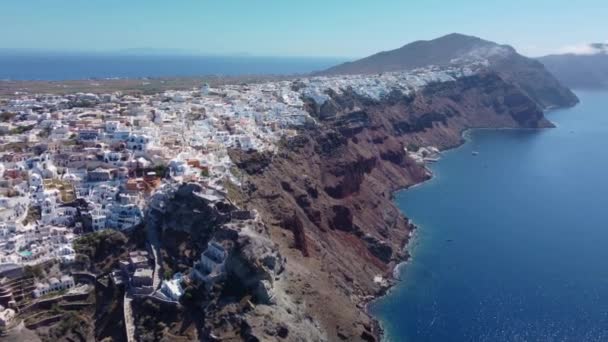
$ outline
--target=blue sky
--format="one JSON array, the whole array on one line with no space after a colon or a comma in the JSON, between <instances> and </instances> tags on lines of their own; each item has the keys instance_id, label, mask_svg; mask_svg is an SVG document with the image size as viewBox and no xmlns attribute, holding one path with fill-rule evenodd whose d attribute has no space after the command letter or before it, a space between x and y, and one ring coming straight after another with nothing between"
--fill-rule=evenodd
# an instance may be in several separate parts
<instances>
[{"instance_id":1,"label":"blue sky","mask_svg":"<svg viewBox=\"0 0 608 342\"><path fill-rule=\"evenodd\" d=\"M414 0L161 0L0 0L0 48L29 48L51 50L72 50L105 51L138 48L180 49L211 54L226 54L245 53L270 56L309 56L362 57L379 51L393 49L415 40L430 39L452 32L464 33L503 43L511 44L524 54L535 56L557 51L566 46L589 42L602 42L608 40L608 0Z\"/></svg>"}]
</instances>

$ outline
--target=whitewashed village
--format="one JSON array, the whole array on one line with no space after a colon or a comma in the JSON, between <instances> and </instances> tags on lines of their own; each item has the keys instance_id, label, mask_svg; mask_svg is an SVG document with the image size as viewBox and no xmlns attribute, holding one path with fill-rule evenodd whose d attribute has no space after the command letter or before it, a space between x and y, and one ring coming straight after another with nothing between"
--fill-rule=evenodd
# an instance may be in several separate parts
<instances>
[{"instance_id":1,"label":"whitewashed village","mask_svg":"<svg viewBox=\"0 0 608 342\"><path fill-rule=\"evenodd\" d=\"M201 195L210 201L221 200L226 194L226 183L240 185L239 175L234 173L228 149L236 149L275 152L281 139L298 134L299 127L316 123L306 110L304 99L310 99L321 105L330 98L328 89L338 94L349 89L362 96L378 100L397 89L407 95L431 83L451 81L475 73L482 63L464 66L438 67L368 76L311 77L297 80L213 87L205 84L190 91L175 91L152 95L94 94L51 95L37 94L18 94L0 104L0 279L4 279L0 284L0 326L14 326L18 313L37 301L61 295L79 298L88 291L86 279L97 275L62 272L63 266L79 262L74 243L79 237L92 232L111 230L127 233L143 223L150 209L163 210L165 196L174 191L178 184L195 183L202 187ZM132 251L108 277L115 283L128 286L130 295L154 296L163 301L178 303L184 294L183 281L196 281L211 284L222 277L227 248L212 240L188 274L161 275L153 240L149 241L147 249ZM51 272L32 277L25 286L12 279L27 269L49 262L55 265ZM433 161L438 151L431 146L409 154L419 163Z\"/></svg>"}]
</instances>

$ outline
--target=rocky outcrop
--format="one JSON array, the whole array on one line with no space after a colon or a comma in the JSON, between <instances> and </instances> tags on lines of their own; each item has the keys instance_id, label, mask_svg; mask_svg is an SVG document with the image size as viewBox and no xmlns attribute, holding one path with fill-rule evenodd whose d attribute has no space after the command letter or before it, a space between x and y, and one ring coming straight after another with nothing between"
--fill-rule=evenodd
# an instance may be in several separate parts
<instances>
[{"instance_id":1,"label":"rocky outcrop","mask_svg":"<svg viewBox=\"0 0 608 342\"><path fill-rule=\"evenodd\" d=\"M277 243L271 239L266 225L260 221L255 212L240 209L228 202L205 196L202 185L190 183L180 185L174 184L172 188L165 189L163 195L155 195L164 200L166 209L147 216L149 223L158 226L161 243L163 271L189 273L194 262L198 260L210 240L218 242L228 250L224 276L210 287L191 281L186 290L189 296L183 302L184 307L177 307L175 317L184 317L191 315L198 317L196 325L200 340L228 340L239 339L249 341L282 341L291 336L301 340L326 340L324 333L315 321L306 318L305 305L301 302L295 302L285 290L286 259ZM286 221L287 229L292 230L296 247L304 253L306 249L304 228L298 216L293 215L290 221ZM243 170L250 170L252 175L264 174L260 163L265 157L255 153L242 153ZM174 319L149 311L145 322L174 324ZM293 191L288 184L283 184L284 191ZM156 336L164 336L162 331L155 331Z\"/></svg>"},{"instance_id":2,"label":"rocky outcrop","mask_svg":"<svg viewBox=\"0 0 608 342\"><path fill-rule=\"evenodd\" d=\"M167 206L163 213L158 212L153 215L148 215L148 220L159 217L158 228L164 259L164 267L175 271L184 272L188 270L206 247L207 242L220 231L224 224L230 221L230 211L235 209L230 204L222 202L213 203L203 197L198 195L203 189L201 185L190 183L178 186L175 191L168 191L165 201Z\"/></svg>"},{"instance_id":3,"label":"rocky outcrop","mask_svg":"<svg viewBox=\"0 0 608 342\"><path fill-rule=\"evenodd\" d=\"M268 152L264 153L260 153L256 151L252 150L248 152L243 152L242 157L237 164L238 168L239 167L249 174L256 174L261 172L270 164L272 155Z\"/></svg>"},{"instance_id":4,"label":"rocky outcrop","mask_svg":"<svg viewBox=\"0 0 608 342\"><path fill-rule=\"evenodd\" d=\"M369 250L373 255L382 261L386 263L390 262L393 255L393 250L390 244L385 241L381 241L381 240L371 235L367 234L362 238L366 243Z\"/></svg>"},{"instance_id":5,"label":"rocky outcrop","mask_svg":"<svg viewBox=\"0 0 608 342\"><path fill-rule=\"evenodd\" d=\"M274 303L274 285L275 277L279 276L284 270L284 259L279 252L278 246L269 239L257 232L251 227L247 226L240 229L235 247L232 251L227 262L227 270L231 276L239 281L240 285L245 287L247 291L253 294L255 302L268 305Z\"/></svg>"},{"instance_id":6,"label":"rocky outcrop","mask_svg":"<svg viewBox=\"0 0 608 342\"><path fill-rule=\"evenodd\" d=\"M231 157L248 175L244 181L242 198L234 199L237 205L250 209L256 209L267 226L269 236L286 259L285 270L281 276L280 286L288 298L275 303L306 303L305 314L317 324L328 340L376 340L379 333L375 322L364 310L365 301L386 290L386 283L374 281L379 276L390 280L394 265L408 257L404 248L414 228L393 204L391 195L395 190L408 187L430 177L426 169L409 158L404 148L411 145L447 148L462 143L462 130L479 127L551 127L551 123L545 119L541 106L522 87L507 80L499 72L486 72L451 82L433 84L419 92L408 96L395 91L382 101L369 100L346 90L340 95L330 92L331 98L322 107L310 102L308 108L317 120L316 127L303 129L298 136L286 140L273 158L260 169L257 157L250 163L251 155L238 151L231 151ZM297 333L290 330L288 337L298 339Z\"/></svg>"}]
</instances>

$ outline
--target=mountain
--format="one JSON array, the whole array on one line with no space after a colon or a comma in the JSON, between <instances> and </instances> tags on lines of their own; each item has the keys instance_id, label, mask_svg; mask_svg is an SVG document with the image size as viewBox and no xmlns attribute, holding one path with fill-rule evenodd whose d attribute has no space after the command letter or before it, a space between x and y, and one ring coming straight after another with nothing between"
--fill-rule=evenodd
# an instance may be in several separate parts
<instances>
[{"instance_id":1,"label":"mountain","mask_svg":"<svg viewBox=\"0 0 608 342\"><path fill-rule=\"evenodd\" d=\"M413 42L395 50L381 52L359 60L338 65L319 73L318 75L368 74L409 70L435 65L441 66L471 63L482 63L487 65L488 70L496 72L506 80L512 82L520 88L543 108L575 105L579 101L570 90L561 85L555 77L548 72L540 62L523 56L517 53L515 49L507 45L502 45L475 37L454 33L433 40Z\"/></svg>"},{"instance_id":2,"label":"mountain","mask_svg":"<svg viewBox=\"0 0 608 342\"><path fill-rule=\"evenodd\" d=\"M576 53L557 54L540 57L538 60L564 84L572 88L608 88L608 43L596 43L579 48Z\"/></svg>"}]
</instances>

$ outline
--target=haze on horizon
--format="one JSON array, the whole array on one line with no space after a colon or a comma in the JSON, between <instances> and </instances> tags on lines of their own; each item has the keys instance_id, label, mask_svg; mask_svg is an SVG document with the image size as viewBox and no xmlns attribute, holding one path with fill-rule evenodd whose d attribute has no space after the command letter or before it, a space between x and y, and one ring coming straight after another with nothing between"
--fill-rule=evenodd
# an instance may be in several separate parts
<instances>
[{"instance_id":1,"label":"haze on horizon","mask_svg":"<svg viewBox=\"0 0 608 342\"><path fill-rule=\"evenodd\" d=\"M562 52L585 43L607 41L608 32L605 28L605 19L608 15L608 3L604 0L583 0L576 2L561 0L519 0L499 1L463 0L456 3L442 0L417 1L387 0L371 1L353 0L313 0L296 2L280 0L240 0L220 1L198 0L159 1L155 0L103 1L59 0L54 1L36 0L22 1L9 0L0 2L0 19L4 31L0 38L0 49L28 49L52 51L78 51L101 52L124 51L189 53L220 55L244 54L266 56L362 57L380 51L394 49L415 40L435 38L455 31L514 46L524 55L537 56Z\"/></svg>"}]
</instances>

